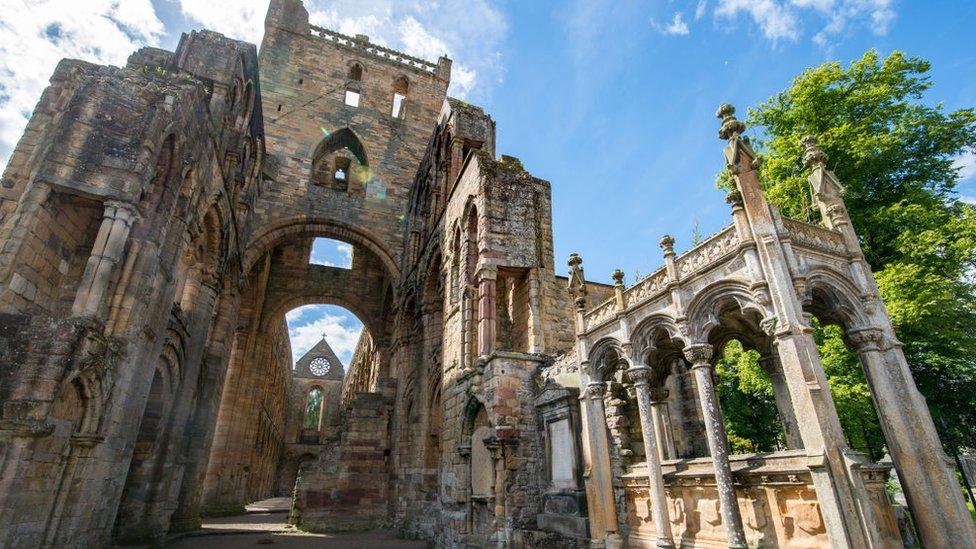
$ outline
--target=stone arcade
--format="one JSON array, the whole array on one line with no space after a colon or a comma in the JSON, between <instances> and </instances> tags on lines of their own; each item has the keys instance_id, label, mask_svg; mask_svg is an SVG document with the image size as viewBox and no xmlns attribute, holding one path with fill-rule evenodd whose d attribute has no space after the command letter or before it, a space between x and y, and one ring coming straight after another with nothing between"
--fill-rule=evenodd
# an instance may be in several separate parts
<instances>
[{"instance_id":1,"label":"stone arcade","mask_svg":"<svg viewBox=\"0 0 976 549\"><path fill-rule=\"evenodd\" d=\"M529 175L516 158L495 155L495 122L479 108L447 97L451 59L433 63L312 25L300 0L271 0L262 49L206 31L184 34L175 53L144 47L121 69L65 59L59 64L2 176L0 204L0 547L79 546L152 541L197 527L204 515L240 512L246 503L273 495L294 495L291 521L310 531L390 527L445 547L892 547L902 545L899 528L913 528L928 548L976 546L976 534L926 408L915 386L844 207L843 192L812 137L804 141L807 168L824 226L785 219L765 201L743 126L728 105L719 110L726 163L733 177L731 225L681 256L663 239L664 267L627 288L619 271L612 286L585 282L579 256L571 256L569 279L555 275L549 183ZM914 524L899 524L884 487L892 468L854 452L846 445L810 329L811 318L841 325L862 363ZM759 352L772 383L788 449L766 454L730 455L715 385L714 362L731 339ZM293 368L284 313L313 302L343 306L361 318L365 329L346 369L323 341ZM310 247L317 236L340 240L354 247L349 269L309 264Z\"/></svg>"}]
</instances>

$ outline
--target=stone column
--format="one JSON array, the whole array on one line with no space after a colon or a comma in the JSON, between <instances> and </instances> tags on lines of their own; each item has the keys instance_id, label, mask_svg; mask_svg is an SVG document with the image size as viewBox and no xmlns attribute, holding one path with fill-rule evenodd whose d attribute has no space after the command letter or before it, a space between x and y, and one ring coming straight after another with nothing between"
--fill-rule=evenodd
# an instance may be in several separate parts
<instances>
[{"instance_id":1,"label":"stone column","mask_svg":"<svg viewBox=\"0 0 976 549\"><path fill-rule=\"evenodd\" d=\"M618 525L613 490L604 401L606 390L606 384L602 382L590 382L586 387L583 401L586 408L585 412L590 451L589 480L595 501L590 503L590 507L598 517L591 517L604 525L605 532L593 531L591 535L600 536L605 534L604 542L612 542L618 538Z\"/></svg>"},{"instance_id":2,"label":"stone column","mask_svg":"<svg viewBox=\"0 0 976 549\"><path fill-rule=\"evenodd\" d=\"M496 286L497 268L493 265L486 265L479 268L478 277L478 297L479 301L478 312L478 356L489 355L495 348L497 314L496 307Z\"/></svg>"},{"instance_id":3,"label":"stone column","mask_svg":"<svg viewBox=\"0 0 976 549\"><path fill-rule=\"evenodd\" d=\"M465 285L462 291L461 304L462 347L461 354L461 362L463 370L467 370L473 367L474 362L473 358L472 345L473 338L472 334L473 330L472 311L471 301L472 301L473 290L470 286Z\"/></svg>"},{"instance_id":4,"label":"stone column","mask_svg":"<svg viewBox=\"0 0 976 549\"><path fill-rule=\"evenodd\" d=\"M773 388L775 402L780 419L783 426L787 449L803 449L803 443L788 387L785 381L782 368L775 354L760 357L759 364L769 377Z\"/></svg>"},{"instance_id":5,"label":"stone column","mask_svg":"<svg viewBox=\"0 0 976 549\"><path fill-rule=\"evenodd\" d=\"M494 468L493 474L494 496L494 510L495 522L494 526L496 533L500 532L504 526L505 520L505 491L504 480L505 480L502 442L493 436L484 443L491 455Z\"/></svg>"},{"instance_id":6,"label":"stone column","mask_svg":"<svg viewBox=\"0 0 976 549\"><path fill-rule=\"evenodd\" d=\"M658 388L653 389L649 389L650 399L650 408L653 425L658 443L659 455L661 460L677 459L677 454L673 434L671 428L671 423L667 400L669 393L668 389Z\"/></svg>"},{"instance_id":7,"label":"stone column","mask_svg":"<svg viewBox=\"0 0 976 549\"><path fill-rule=\"evenodd\" d=\"M137 208L131 203L114 200L104 202L103 219L84 272L82 280L78 288L72 310L73 316L96 315L99 309L115 268L122 258L129 233L132 226L138 218Z\"/></svg>"},{"instance_id":8,"label":"stone column","mask_svg":"<svg viewBox=\"0 0 976 549\"><path fill-rule=\"evenodd\" d=\"M658 438L654 419L652 415L649 382L651 371L648 366L634 364L627 371L627 375L634 384L638 405L642 435L645 452L652 516L657 534L656 546L663 548L673 548L674 546L668 511L662 470L660 460Z\"/></svg>"},{"instance_id":9,"label":"stone column","mask_svg":"<svg viewBox=\"0 0 976 549\"><path fill-rule=\"evenodd\" d=\"M921 538L926 547L971 546L976 539L974 523L958 511L966 507L955 476L947 465L947 460L922 395L917 391L906 362L896 343L892 344L881 328L871 327L848 331L845 338L848 344L859 356L881 424L889 451Z\"/></svg>"},{"instance_id":10,"label":"stone column","mask_svg":"<svg viewBox=\"0 0 976 549\"><path fill-rule=\"evenodd\" d=\"M729 460L728 440L718 398L712 378L713 371L711 362L713 347L707 344L694 344L685 348L684 353L688 361L692 363L701 407L703 415L709 449L715 471L715 477L721 513L728 536L729 547L735 549L746 549L743 525L737 501Z\"/></svg>"}]
</instances>

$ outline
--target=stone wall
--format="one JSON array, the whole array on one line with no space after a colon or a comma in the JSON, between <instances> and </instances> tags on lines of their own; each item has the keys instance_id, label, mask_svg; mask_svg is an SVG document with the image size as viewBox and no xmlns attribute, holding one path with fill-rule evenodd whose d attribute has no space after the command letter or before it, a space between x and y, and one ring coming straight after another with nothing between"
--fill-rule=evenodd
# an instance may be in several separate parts
<instances>
[{"instance_id":1,"label":"stone wall","mask_svg":"<svg viewBox=\"0 0 976 549\"><path fill-rule=\"evenodd\" d=\"M32 546L71 543L96 546L107 544L114 528L118 539L156 538L168 529L173 510L193 499L198 483L194 466L187 468L181 458L207 439L206 428L198 429L216 387L221 384L224 359L207 353L221 348L228 316L233 315L238 250L236 204L256 189L256 151L262 147L260 110L244 99L243 82L256 79L256 49L213 33L194 33L183 38L175 55L153 49L135 53L125 68L101 67L78 61L61 62L5 172L0 195L0 309L13 361L5 362L0 389L3 411L0 444L5 457L0 467L0 544ZM206 66L189 62L199 57L211 60ZM260 92L252 83L251 98Z\"/></svg>"}]
</instances>

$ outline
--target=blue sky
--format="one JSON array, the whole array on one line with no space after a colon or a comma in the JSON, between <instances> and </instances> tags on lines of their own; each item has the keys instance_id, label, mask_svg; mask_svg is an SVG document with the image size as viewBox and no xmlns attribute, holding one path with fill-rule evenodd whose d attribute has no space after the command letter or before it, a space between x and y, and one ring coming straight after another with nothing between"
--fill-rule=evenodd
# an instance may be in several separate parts
<instances>
[{"instance_id":1,"label":"blue sky","mask_svg":"<svg viewBox=\"0 0 976 549\"><path fill-rule=\"evenodd\" d=\"M970 1L842 0L708 0L635 2L623 0L520 1L510 0L306 0L313 22L348 33L367 33L373 40L432 60L446 52L455 60L451 94L484 106L498 124L498 152L519 157L530 171L552 183L557 272L565 272L565 258L574 250L583 256L588 277L605 282L617 266L629 275L648 273L662 263L658 242L664 232L676 236L678 249L687 249L696 223L706 236L729 222L728 209L712 182L723 161L714 112L721 102L731 102L742 112L786 87L793 76L830 59L846 63L874 47L884 54L896 49L931 60L933 87L926 99L952 109L976 105L976 54L971 28L976 16L976 3ZM67 56L120 65L130 51L145 43L173 49L182 31L207 27L241 39L260 41L267 0L0 0L0 163L4 163L58 58ZM337 339L359 329L353 317L339 309L320 308L290 315L292 333L304 326L338 326L347 332L331 330ZM962 196L976 201L976 156L969 154L958 161L966 179L959 187Z\"/></svg>"}]
</instances>

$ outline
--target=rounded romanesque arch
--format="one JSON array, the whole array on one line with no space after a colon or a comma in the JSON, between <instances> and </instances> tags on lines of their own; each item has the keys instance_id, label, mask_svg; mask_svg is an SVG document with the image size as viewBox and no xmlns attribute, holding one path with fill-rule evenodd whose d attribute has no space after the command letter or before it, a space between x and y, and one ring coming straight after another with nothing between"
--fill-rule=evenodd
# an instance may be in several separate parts
<instances>
[{"instance_id":1,"label":"rounded romanesque arch","mask_svg":"<svg viewBox=\"0 0 976 549\"><path fill-rule=\"evenodd\" d=\"M686 342L708 342L712 330L722 324L721 314L731 309L737 309L747 316L755 316L759 321L769 316L766 308L759 301L751 290L747 282L739 280L724 280L707 286L694 297L687 307L687 313Z\"/></svg>"},{"instance_id":2,"label":"rounded romanesque arch","mask_svg":"<svg viewBox=\"0 0 976 549\"><path fill-rule=\"evenodd\" d=\"M609 337L605 337L595 343L589 353L588 360L587 372L593 380L606 381L611 374L620 367L620 362L629 363L623 350L621 343L615 338Z\"/></svg>"},{"instance_id":3,"label":"rounded romanesque arch","mask_svg":"<svg viewBox=\"0 0 976 549\"><path fill-rule=\"evenodd\" d=\"M280 319L289 311L307 305L333 305L346 309L357 317L374 338L381 338L385 333L383 329L383 319L371 314L357 302L337 297L325 297L320 293L315 294L299 295L292 296L277 304L265 314L261 330L269 329L269 324Z\"/></svg>"},{"instance_id":4,"label":"rounded romanesque arch","mask_svg":"<svg viewBox=\"0 0 976 549\"><path fill-rule=\"evenodd\" d=\"M361 227L355 227L338 221L301 215L281 219L258 231L249 238L242 263L244 273L249 272L263 255L279 245L289 240L320 237L343 241L371 252L380 259L385 268L387 276L395 288L398 284L399 276L398 264L394 255L387 251L381 240Z\"/></svg>"},{"instance_id":5,"label":"rounded romanesque arch","mask_svg":"<svg viewBox=\"0 0 976 549\"><path fill-rule=\"evenodd\" d=\"M653 352L658 346L655 342L662 337L663 332L669 339L679 341L684 345L684 337L676 320L671 316L664 314L655 314L641 320L637 325L630 336L634 354L641 359L647 361L649 353Z\"/></svg>"},{"instance_id":6,"label":"rounded romanesque arch","mask_svg":"<svg viewBox=\"0 0 976 549\"><path fill-rule=\"evenodd\" d=\"M807 272L803 295L804 310L811 313L822 322L830 324L837 324L846 328L852 328L871 325L870 316L864 305L861 293L849 277L825 267L820 267Z\"/></svg>"}]
</instances>

